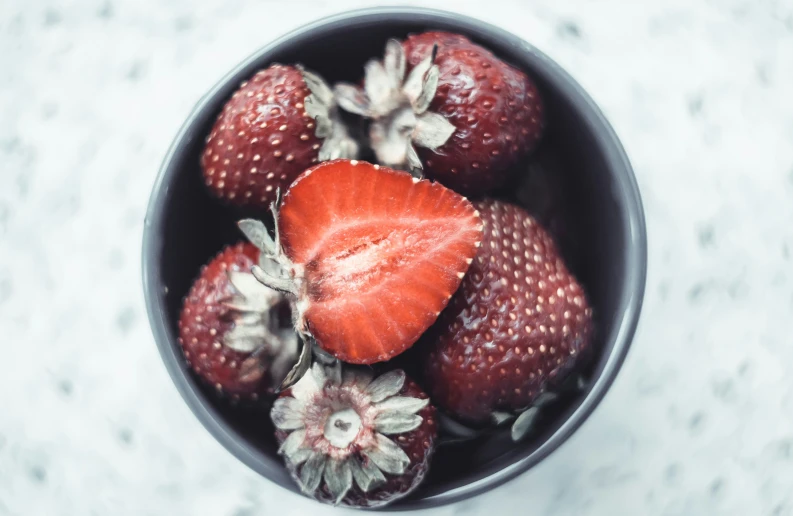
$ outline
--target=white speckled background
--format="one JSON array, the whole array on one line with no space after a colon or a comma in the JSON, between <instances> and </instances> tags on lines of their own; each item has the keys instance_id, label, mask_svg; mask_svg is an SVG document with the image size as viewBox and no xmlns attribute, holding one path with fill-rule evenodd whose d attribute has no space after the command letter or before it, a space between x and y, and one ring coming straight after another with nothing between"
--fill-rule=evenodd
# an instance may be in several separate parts
<instances>
[{"instance_id":1,"label":"white speckled background","mask_svg":"<svg viewBox=\"0 0 793 516\"><path fill-rule=\"evenodd\" d=\"M793 0L530 1L421 0L406 3L452 9L498 24L542 48L575 76L602 107L621 136L636 169L648 217L650 267L643 320L625 367L603 404L568 443L528 474L488 494L429 514L614 515L793 515L793 349L790 326L793 304ZM161 364L147 324L140 284L140 246L144 211L153 179L166 148L195 101L238 61L275 36L317 17L378 2L331 0L1 0L0 5L0 342L0 515L92 516L199 515L227 516L337 514L273 486L244 467L208 435L182 402Z\"/></svg>"}]
</instances>

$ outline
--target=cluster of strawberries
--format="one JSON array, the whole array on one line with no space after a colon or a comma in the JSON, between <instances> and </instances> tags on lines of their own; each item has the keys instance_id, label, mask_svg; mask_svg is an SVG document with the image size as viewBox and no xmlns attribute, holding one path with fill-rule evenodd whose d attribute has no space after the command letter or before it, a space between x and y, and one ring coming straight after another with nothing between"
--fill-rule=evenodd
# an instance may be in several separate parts
<instances>
[{"instance_id":1,"label":"cluster of strawberries","mask_svg":"<svg viewBox=\"0 0 793 516\"><path fill-rule=\"evenodd\" d=\"M223 109L208 138L201 162L204 180L211 193L231 205L271 210L264 221L244 219L238 225L249 241L224 248L202 271L185 299L179 323L180 341L189 366L223 397L237 403L255 403L269 410L287 467L304 492L327 503L369 507L384 505L409 493L423 481L438 439L438 409L450 419L478 429L511 421L517 438L540 402L578 365L592 338L592 314L583 289L567 269L550 235L520 206L486 196L506 181L509 169L536 147L545 121L538 90L526 74L496 58L492 53L457 34L430 32L387 43L384 59L368 62L362 86L341 83L331 88L319 76L298 66L271 65L243 83ZM419 384L389 361L409 349ZM356 159L364 152L373 152L377 165ZM349 119L360 120L364 138L350 126Z\"/></svg>"}]
</instances>

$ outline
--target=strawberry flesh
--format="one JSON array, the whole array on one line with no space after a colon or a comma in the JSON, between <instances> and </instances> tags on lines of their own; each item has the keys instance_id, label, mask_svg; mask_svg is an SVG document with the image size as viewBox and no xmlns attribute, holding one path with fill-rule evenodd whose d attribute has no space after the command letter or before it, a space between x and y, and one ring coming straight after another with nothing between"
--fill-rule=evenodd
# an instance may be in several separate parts
<instances>
[{"instance_id":1,"label":"strawberry flesh","mask_svg":"<svg viewBox=\"0 0 793 516\"><path fill-rule=\"evenodd\" d=\"M338 160L321 164L307 171L297 179L285 196L279 214L279 227L283 250L294 266L298 289L298 313L310 332L324 350L344 361L365 364L387 360L410 347L435 320L459 285L480 243L482 224L475 209L465 198L436 183L416 180L406 173L359 161Z\"/></svg>"}]
</instances>

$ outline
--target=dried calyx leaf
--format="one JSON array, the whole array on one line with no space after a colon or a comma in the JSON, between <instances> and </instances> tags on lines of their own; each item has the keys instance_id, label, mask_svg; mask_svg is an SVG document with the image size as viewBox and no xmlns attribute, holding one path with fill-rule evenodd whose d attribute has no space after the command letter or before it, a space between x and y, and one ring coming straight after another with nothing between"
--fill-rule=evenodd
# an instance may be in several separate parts
<instances>
[{"instance_id":1,"label":"dried calyx leaf","mask_svg":"<svg viewBox=\"0 0 793 516\"><path fill-rule=\"evenodd\" d=\"M260 257L259 264L253 267L249 276L259 288L271 292L278 292L289 296L293 315L297 313L297 308L294 303L297 292L297 286L289 271L292 265L288 258L282 253L278 230L278 211L282 198L280 189L276 193L276 199L270 207L274 223L274 235L272 236L263 222L255 219L243 219L238 222L238 226L248 240L260 250ZM278 378L283 378L278 391L286 390L303 377L311 363L313 355L317 348L310 334L302 332L299 336L291 332L294 337L290 343L294 346L295 353L289 362L280 361L277 365L279 374ZM296 353L298 336L303 345L298 358Z\"/></svg>"},{"instance_id":2,"label":"dried calyx leaf","mask_svg":"<svg viewBox=\"0 0 793 516\"><path fill-rule=\"evenodd\" d=\"M493 411L490 416L493 423L497 426L499 426L509 421L514 420L516 416L513 413L501 411Z\"/></svg>"},{"instance_id":3,"label":"dried calyx leaf","mask_svg":"<svg viewBox=\"0 0 793 516\"><path fill-rule=\"evenodd\" d=\"M536 420L540 413L540 409L533 406L521 413L515 420L511 428L511 437L513 441L517 442L523 439L530 431L533 427Z\"/></svg>"},{"instance_id":4,"label":"dried calyx leaf","mask_svg":"<svg viewBox=\"0 0 793 516\"><path fill-rule=\"evenodd\" d=\"M438 419L443 430L446 435L442 440L442 444L451 444L467 441L494 431L499 427L505 427L509 424L510 434L513 441L517 442L527 437L537 428L547 408L557 402L563 393L575 393L583 391L586 385L584 377L580 375L574 375L566 380L563 384L556 386L555 390L542 392L530 405L519 410L511 412L495 410L490 414L491 426L484 428L472 428L444 414L439 414Z\"/></svg>"},{"instance_id":5,"label":"dried calyx leaf","mask_svg":"<svg viewBox=\"0 0 793 516\"><path fill-rule=\"evenodd\" d=\"M276 201L272 203L270 207L274 223L274 236L271 236L263 222L255 219L243 219L238 222L238 226L248 240L260 250L260 259L259 264L253 267L251 272L256 281L272 290L286 294L296 295L298 289L288 271L291 266L291 261L282 253L278 231L278 210L281 199L280 188L276 193Z\"/></svg>"},{"instance_id":6,"label":"dried calyx leaf","mask_svg":"<svg viewBox=\"0 0 793 516\"><path fill-rule=\"evenodd\" d=\"M294 365L297 359L298 361L299 337L291 327L279 331L280 342L284 348L290 351L287 353L281 353L271 358L270 370L271 376L274 382L282 382L275 390L280 391L283 387L283 383L282 379L285 379L288 373Z\"/></svg>"},{"instance_id":7,"label":"dried calyx leaf","mask_svg":"<svg viewBox=\"0 0 793 516\"><path fill-rule=\"evenodd\" d=\"M382 63L376 60L367 62L363 89L348 83L337 84L333 89L336 101L340 107L352 113L372 119L369 136L371 145L380 163L393 168L406 169L420 177L422 173L422 165L414 146L422 147L435 151L447 142L456 129L443 115L427 111L436 94L440 75L438 66L434 64L437 46L433 47L432 54L416 65L406 77L406 57L401 43L396 40L389 40Z\"/></svg>"},{"instance_id":8,"label":"dried calyx leaf","mask_svg":"<svg viewBox=\"0 0 793 516\"><path fill-rule=\"evenodd\" d=\"M511 436L513 441L517 442L521 440L531 433L535 428L544 410L558 399L558 393L547 391L540 394L531 405L523 410L518 412L511 427Z\"/></svg>"},{"instance_id":9,"label":"dried calyx leaf","mask_svg":"<svg viewBox=\"0 0 793 516\"><path fill-rule=\"evenodd\" d=\"M343 158L353 159L359 156L359 147L341 117L332 91L325 81L318 75L298 65L304 80L311 93L305 100L304 105L307 114L315 119L315 135L323 141L318 158L321 161Z\"/></svg>"},{"instance_id":10,"label":"dried calyx leaf","mask_svg":"<svg viewBox=\"0 0 793 516\"><path fill-rule=\"evenodd\" d=\"M233 323L232 328L223 335L221 342L226 346L241 353L249 353L248 357L240 364L239 381L252 383L260 381L270 365L271 378L275 382L279 382L285 373L283 363L293 363L297 355L296 334L291 330L282 330L277 316L278 306L285 302L283 296L262 284L251 273L240 271L227 271L229 282L233 288L233 293L221 301Z\"/></svg>"},{"instance_id":11,"label":"dried calyx leaf","mask_svg":"<svg viewBox=\"0 0 793 516\"><path fill-rule=\"evenodd\" d=\"M311 350L311 346L304 341L302 347L298 360L285 376L278 389L279 392L286 390L292 386L304 376L310 367L312 354Z\"/></svg>"},{"instance_id":12,"label":"dried calyx leaf","mask_svg":"<svg viewBox=\"0 0 793 516\"><path fill-rule=\"evenodd\" d=\"M294 469L294 473L304 492L313 494L324 485L336 503L340 503L355 485L365 494L386 481L386 475L403 475L412 461L392 437L414 430L422 424L422 417L418 414L430 400L399 395L407 379L403 371L393 371L376 378L365 368L343 367L338 360L330 366L315 362L309 371L291 388L290 395L278 398L270 414L276 427L287 434L279 450Z\"/></svg>"},{"instance_id":13,"label":"dried calyx leaf","mask_svg":"<svg viewBox=\"0 0 793 516\"><path fill-rule=\"evenodd\" d=\"M261 221L253 219L244 219L238 222L238 226L243 233L250 242L268 256L275 256L276 252L275 241L270 235L266 227ZM279 188L277 195L281 192Z\"/></svg>"},{"instance_id":14,"label":"dried calyx leaf","mask_svg":"<svg viewBox=\"0 0 793 516\"><path fill-rule=\"evenodd\" d=\"M251 274L238 271L228 271L228 278L236 292L221 303L228 309L234 323L233 328L224 335L223 344L236 351L247 353L258 349L278 340L271 332L271 310L283 300L280 295L258 282Z\"/></svg>"}]
</instances>

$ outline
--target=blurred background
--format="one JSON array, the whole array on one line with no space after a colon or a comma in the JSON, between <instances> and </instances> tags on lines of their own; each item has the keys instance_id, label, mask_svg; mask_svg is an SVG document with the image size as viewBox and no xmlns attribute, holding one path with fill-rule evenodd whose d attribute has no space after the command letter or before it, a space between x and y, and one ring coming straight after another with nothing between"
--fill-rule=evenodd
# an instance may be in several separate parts
<instances>
[{"instance_id":1,"label":"blurred background","mask_svg":"<svg viewBox=\"0 0 793 516\"><path fill-rule=\"evenodd\" d=\"M793 0L535 1L424 0L404 3L458 11L498 25L533 43L567 69L595 99L620 135L635 168L646 208L651 260L643 316L631 352L612 390L590 419L562 448L518 480L471 500L426 513L439 516L491 514L552 515L792 515L793 506L793 258ZM314 19L379 1L330 0L0 0L0 343L0 515L208 515L227 516L341 514L275 487L232 458L202 427L178 395L159 358L147 323L141 288L140 254L144 212L158 167L176 131L201 95L242 59L277 36Z\"/></svg>"}]
</instances>

